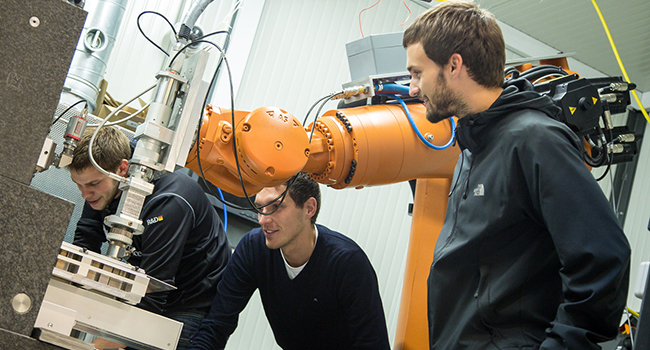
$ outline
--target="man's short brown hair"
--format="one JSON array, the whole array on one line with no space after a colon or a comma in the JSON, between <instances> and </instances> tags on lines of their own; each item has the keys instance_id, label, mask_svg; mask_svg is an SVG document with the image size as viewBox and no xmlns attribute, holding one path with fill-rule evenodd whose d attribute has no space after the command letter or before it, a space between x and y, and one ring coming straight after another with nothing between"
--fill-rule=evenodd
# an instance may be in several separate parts
<instances>
[{"instance_id":1,"label":"man's short brown hair","mask_svg":"<svg viewBox=\"0 0 650 350\"><path fill-rule=\"evenodd\" d=\"M463 64L467 66L469 76L480 85L489 88L503 87L504 78L505 58L505 44L501 30L494 16L486 10L479 8L474 2L460 1L446 1L422 13L406 30L403 37L403 45L406 49L411 44L421 43L428 58L442 67L447 64L452 54L457 53L463 57Z\"/></svg>"},{"instance_id":2,"label":"man's short brown hair","mask_svg":"<svg viewBox=\"0 0 650 350\"><path fill-rule=\"evenodd\" d=\"M110 126L100 128L93 142L93 148L92 153L97 164L105 170L112 172L118 169L123 159L129 160L131 156L131 150L128 138L119 130ZM82 138L73 152L73 160L67 167L72 171L81 172L87 168L92 166L88 153L90 140L95 130L93 129L85 132Z\"/></svg>"},{"instance_id":3,"label":"man's short brown hair","mask_svg":"<svg viewBox=\"0 0 650 350\"><path fill-rule=\"evenodd\" d=\"M317 182L311 178L311 176L307 173L300 172L285 182L283 186L290 186L288 193L291 198L295 203L297 207L302 208L308 199L314 197L317 203L316 213L311 217L311 224L314 225L318 216L321 204L321 195L320 188Z\"/></svg>"}]
</instances>

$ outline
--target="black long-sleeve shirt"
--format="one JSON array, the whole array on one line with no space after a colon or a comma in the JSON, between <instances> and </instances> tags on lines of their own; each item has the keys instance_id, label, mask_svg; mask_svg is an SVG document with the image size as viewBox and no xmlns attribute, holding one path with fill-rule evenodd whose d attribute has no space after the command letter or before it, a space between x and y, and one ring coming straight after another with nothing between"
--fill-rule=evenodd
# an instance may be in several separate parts
<instances>
[{"instance_id":1,"label":"black long-sleeve shirt","mask_svg":"<svg viewBox=\"0 0 650 350\"><path fill-rule=\"evenodd\" d=\"M159 314L168 311L209 308L216 291L216 286L231 255L231 251L220 219L199 185L185 174L177 172L167 175L153 182L154 190L152 194L146 197L140 217L145 227L142 235L133 237L133 246L137 249L129 259L129 263L142 268L149 275L177 287L175 291L147 294L138 306ZM86 202L76 229L73 244L86 248L99 253L102 243L106 241L103 223L104 217L115 213L119 201L119 197L110 203L108 207L101 211L94 210Z\"/></svg>"}]
</instances>

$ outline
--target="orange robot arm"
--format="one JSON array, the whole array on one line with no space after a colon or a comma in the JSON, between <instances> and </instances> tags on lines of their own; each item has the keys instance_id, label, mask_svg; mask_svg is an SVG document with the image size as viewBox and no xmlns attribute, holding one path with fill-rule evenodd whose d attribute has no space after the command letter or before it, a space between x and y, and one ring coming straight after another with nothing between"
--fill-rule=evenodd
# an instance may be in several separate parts
<instances>
[{"instance_id":1,"label":"orange robot arm","mask_svg":"<svg viewBox=\"0 0 650 350\"><path fill-rule=\"evenodd\" d=\"M459 152L458 147L450 147L444 150L435 150L428 147L418 138L410 124L401 106L385 104L328 111L317 120L311 142L309 138L313 124L305 128L293 115L274 107L261 107L251 112L235 111L233 127L231 111L208 107L207 118L202 125L199 141L188 157L187 167L199 174L196 148L198 144L202 170L206 179L230 193L240 196L244 196L239 179L238 164L246 191L250 195L256 193L263 187L280 185L299 171L309 172L316 181L337 189L396 183L418 178L432 178L451 177ZM442 145L448 142L453 133L450 121L433 124L424 119L424 106L420 103L408 105L415 123L422 134L434 144Z\"/></svg>"}]
</instances>

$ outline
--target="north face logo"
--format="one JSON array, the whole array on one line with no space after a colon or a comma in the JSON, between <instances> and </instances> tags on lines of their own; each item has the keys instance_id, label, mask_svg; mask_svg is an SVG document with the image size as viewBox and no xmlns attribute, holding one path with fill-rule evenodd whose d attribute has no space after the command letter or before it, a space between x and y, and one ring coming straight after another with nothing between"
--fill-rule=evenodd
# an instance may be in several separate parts
<instances>
[{"instance_id":1,"label":"north face logo","mask_svg":"<svg viewBox=\"0 0 650 350\"><path fill-rule=\"evenodd\" d=\"M151 225L161 221L163 221L163 215L151 218L150 218L146 220L147 224L147 225Z\"/></svg>"},{"instance_id":2,"label":"north face logo","mask_svg":"<svg viewBox=\"0 0 650 350\"><path fill-rule=\"evenodd\" d=\"M478 184L478 185L473 191L474 196L484 196L484 185L482 184Z\"/></svg>"}]
</instances>

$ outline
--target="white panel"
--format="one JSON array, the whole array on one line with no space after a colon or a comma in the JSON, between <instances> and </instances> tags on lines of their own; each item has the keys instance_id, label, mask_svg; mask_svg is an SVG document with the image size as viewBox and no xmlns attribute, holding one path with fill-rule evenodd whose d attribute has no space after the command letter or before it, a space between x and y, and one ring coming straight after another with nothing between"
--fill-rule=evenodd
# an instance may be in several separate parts
<instances>
[{"instance_id":1,"label":"white panel","mask_svg":"<svg viewBox=\"0 0 650 350\"><path fill-rule=\"evenodd\" d=\"M628 298L628 304L633 310L640 311L641 301L633 295L633 290L635 285L640 263L644 261L650 261L650 233L648 229L650 218L650 182L647 180L650 179L650 143L648 137L650 134L650 128L646 123L645 134L646 138L643 142L633 186L626 219L625 230L632 248L632 253L630 281L631 291Z\"/></svg>"},{"instance_id":2,"label":"white panel","mask_svg":"<svg viewBox=\"0 0 650 350\"><path fill-rule=\"evenodd\" d=\"M509 25L498 20L499 25L502 30L507 48L514 51L524 57L537 57L557 54L560 50L542 43L532 37ZM579 72L581 77L589 78L602 77L606 75L581 62L573 58L569 57L568 62L570 69ZM509 60L511 57L507 55Z\"/></svg>"},{"instance_id":3,"label":"white panel","mask_svg":"<svg viewBox=\"0 0 650 350\"><path fill-rule=\"evenodd\" d=\"M256 291L243 312L240 314L238 326L234 333L231 335L225 348L227 350L239 350L254 349L265 350L269 349L278 350L282 349L275 343L274 337L263 310L260 296L258 291Z\"/></svg>"},{"instance_id":4,"label":"white panel","mask_svg":"<svg viewBox=\"0 0 650 350\"><path fill-rule=\"evenodd\" d=\"M412 192L407 182L393 185L368 188L360 190L335 190L327 188L323 192L323 202L328 204L323 206L323 212L320 217L320 222L353 238L365 251L374 267L378 277L391 344L393 340L397 322L405 262L410 230L411 218L408 214L408 204L413 202Z\"/></svg>"},{"instance_id":5,"label":"white panel","mask_svg":"<svg viewBox=\"0 0 650 350\"><path fill-rule=\"evenodd\" d=\"M228 55L221 69L211 102L214 105L226 108L230 108L231 102L231 97L230 82L232 82L233 96L237 95L242 76L246 65L254 38L257 30L265 0L246 0L244 4L240 4L236 22L232 31L231 41L229 47L226 51Z\"/></svg>"},{"instance_id":6,"label":"white panel","mask_svg":"<svg viewBox=\"0 0 650 350\"><path fill-rule=\"evenodd\" d=\"M577 53L576 59L610 76L621 75L620 69L596 10L590 1L580 1L500 0L478 0L481 5L494 13L498 19L561 51ZM650 57L646 54L650 41L650 23L646 20L650 14L650 7L647 0L598 0L597 2L614 41L621 59L631 80L637 83L641 91L648 91L650 84Z\"/></svg>"},{"instance_id":7,"label":"white panel","mask_svg":"<svg viewBox=\"0 0 650 350\"><path fill-rule=\"evenodd\" d=\"M181 1L155 0L138 0L129 2L125 12L122 25L109 61L105 78L108 82L107 90L115 99L121 102L128 100L156 82L156 74L163 69L168 60L166 55L146 40L137 28L137 18L143 11L154 11L164 15L174 26L181 21L184 9L188 8L192 1L185 0ZM227 30L230 22L231 12L234 1L212 1L198 19L196 24L202 28L205 34L221 30ZM158 15L152 14L146 14L141 17L140 22L143 32L154 42L167 51L172 43L173 33L168 23ZM218 50L212 48L204 79L209 82L215 70L219 55ZM222 47L226 36L221 34L205 38ZM142 99L148 102L151 98L151 92Z\"/></svg>"},{"instance_id":8,"label":"white panel","mask_svg":"<svg viewBox=\"0 0 650 350\"><path fill-rule=\"evenodd\" d=\"M123 102L130 99L156 82L155 75L162 68L167 56L147 41L139 32L136 21L138 16L144 11L155 11L167 17L171 23L176 22L184 1L147 0L139 1L129 1L115 45L108 63L105 78L108 82L107 91L118 101ZM141 19L141 27L145 34L164 49L168 47L164 43L171 30L170 26L159 16L152 14L144 14ZM148 98L142 98L146 101L150 100L151 93Z\"/></svg>"},{"instance_id":9,"label":"white panel","mask_svg":"<svg viewBox=\"0 0 650 350\"><path fill-rule=\"evenodd\" d=\"M650 109L650 92L646 93L642 93L638 92L638 96L641 101L642 104L647 111L649 111ZM633 106L636 106L637 109L640 109L638 105L634 99L633 100Z\"/></svg>"},{"instance_id":10,"label":"white panel","mask_svg":"<svg viewBox=\"0 0 650 350\"><path fill-rule=\"evenodd\" d=\"M214 43L227 52L230 59L231 70L239 71L244 68L239 68L240 60L233 60L230 54L233 50L240 49L236 46L242 45L251 40L245 37L249 28L256 29L255 25L259 20L259 13L265 0L247 0L244 6L240 0L231 0L227 1L214 1L210 4L199 18L196 24L204 29L204 34L220 31L225 31L229 29L234 11L237 10L237 20L232 32L228 47L225 47L226 34L213 35L205 39ZM211 46L210 51L212 55L204 76L205 81L210 82L218 64L220 52L215 48ZM220 76L227 76L227 70L225 64L222 64Z\"/></svg>"}]
</instances>

